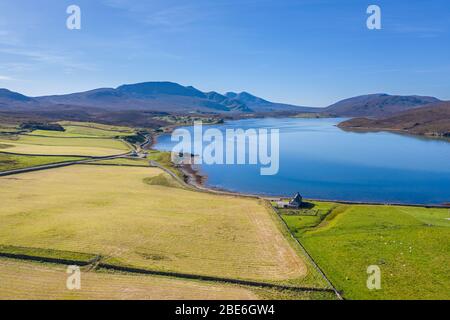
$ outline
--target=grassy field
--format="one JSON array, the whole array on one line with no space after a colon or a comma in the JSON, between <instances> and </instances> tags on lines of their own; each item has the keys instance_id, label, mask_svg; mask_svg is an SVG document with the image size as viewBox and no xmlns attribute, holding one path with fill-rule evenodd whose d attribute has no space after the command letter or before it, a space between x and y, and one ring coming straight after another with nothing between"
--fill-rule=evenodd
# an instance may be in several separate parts
<instances>
[{"instance_id":1,"label":"grassy field","mask_svg":"<svg viewBox=\"0 0 450 320\"><path fill-rule=\"evenodd\" d=\"M65 267L54 265L16 261L7 259L0 259L0 299L79 299L150 299L155 300L178 299L199 299L203 300L214 299L224 300L235 299L258 299L257 295L248 289L237 286L214 284L203 282L151 276L142 276L96 272L81 272L81 290L70 291L66 287L67 276Z\"/></svg>"},{"instance_id":2,"label":"grassy field","mask_svg":"<svg viewBox=\"0 0 450 320\"><path fill-rule=\"evenodd\" d=\"M93 156L106 156L124 153L129 150L129 146L120 140L112 139L72 138L45 137L26 135L19 135L10 137L4 136L0 138L0 151L4 152L21 154L42 155L60 155Z\"/></svg>"},{"instance_id":3,"label":"grassy field","mask_svg":"<svg viewBox=\"0 0 450 320\"><path fill-rule=\"evenodd\" d=\"M0 123L0 134L3 133L14 133L18 131L18 127L15 125L8 124L4 124Z\"/></svg>"},{"instance_id":4,"label":"grassy field","mask_svg":"<svg viewBox=\"0 0 450 320\"><path fill-rule=\"evenodd\" d=\"M171 171L175 174L181 178L183 178L183 175L180 170L177 170L171 160L171 154L170 152L166 152L154 150L150 150L146 159L155 161L165 168Z\"/></svg>"},{"instance_id":5,"label":"grassy field","mask_svg":"<svg viewBox=\"0 0 450 320\"><path fill-rule=\"evenodd\" d=\"M94 164L111 165L116 165L135 166L149 166L149 160L145 159L141 159L121 158L115 158L117 159L112 159L95 161Z\"/></svg>"},{"instance_id":6,"label":"grassy field","mask_svg":"<svg viewBox=\"0 0 450 320\"><path fill-rule=\"evenodd\" d=\"M103 124L86 122L66 121L61 121L57 123L64 127L77 126L77 127L90 128L103 130L108 131L114 131L122 133L127 133L131 134L135 132L135 129L128 127L123 126L107 125Z\"/></svg>"},{"instance_id":7,"label":"grassy field","mask_svg":"<svg viewBox=\"0 0 450 320\"><path fill-rule=\"evenodd\" d=\"M316 292L296 292L285 290L266 289L251 287L167 277L140 275L99 270L95 271L89 271L85 268L81 268L81 289L72 291L66 288L67 275L65 266L0 258L0 300L18 299L23 300L59 300L63 299L74 300L88 300L93 299L110 300L234 300L294 299L301 300L334 299L333 294Z\"/></svg>"},{"instance_id":8,"label":"grassy field","mask_svg":"<svg viewBox=\"0 0 450 320\"><path fill-rule=\"evenodd\" d=\"M85 137L90 138L88 137L99 138L110 138L128 136L135 134L132 132L125 132L109 130L106 130L95 128L80 126L64 126L65 131L56 131L40 130L36 130L30 133L30 135L41 136L68 138L81 138Z\"/></svg>"},{"instance_id":9,"label":"grassy field","mask_svg":"<svg viewBox=\"0 0 450 320\"><path fill-rule=\"evenodd\" d=\"M0 178L2 209L0 213L0 245L18 247L32 254L34 250L43 249L99 255L103 257L103 262L146 269L284 283L323 286L314 272L282 234L279 220L262 201L237 197L212 195L151 183L147 180L163 174L161 170L153 168L79 165L68 167L17 175L12 178ZM166 179L172 179L165 173Z\"/></svg>"},{"instance_id":10,"label":"grassy field","mask_svg":"<svg viewBox=\"0 0 450 320\"><path fill-rule=\"evenodd\" d=\"M20 169L37 166L49 164L70 161L74 161L84 159L81 157L66 157L44 156L25 156L8 154L4 153L0 153L0 172L3 171L13 170Z\"/></svg>"},{"instance_id":11,"label":"grassy field","mask_svg":"<svg viewBox=\"0 0 450 320\"><path fill-rule=\"evenodd\" d=\"M305 210L298 215L291 211L281 210L282 216L293 233L307 249L336 286L344 292L344 297L352 299L450 299L450 211L446 209L430 209L413 207L393 206L344 205L333 203L314 202L315 207ZM367 267L371 265L377 265L381 268L382 289L371 291L367 289Z\"/></svg>"}]
</instances>

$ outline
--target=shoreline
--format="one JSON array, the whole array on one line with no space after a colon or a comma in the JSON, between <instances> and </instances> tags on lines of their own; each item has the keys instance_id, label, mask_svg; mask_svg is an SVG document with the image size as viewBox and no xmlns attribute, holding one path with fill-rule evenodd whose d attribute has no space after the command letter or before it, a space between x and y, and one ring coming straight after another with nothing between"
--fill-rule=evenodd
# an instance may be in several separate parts
<instances>
[{"instance_id":1,"label":"shoreline","mask_svg":"<svg viewBox=\"0 0 450 320\"><path fill-rule=\"evenodd\" d=\"M368 133L372 132L376 133L381 132L393 133L405 135L417 138L424 138L440 140L449 142L450 136L446 136L445 134L442 134L430 132L418 133L409 131L405 129L387 128L367 127L345 126L341 126L342 122L341 124L336 125L339 129L350 132L363 133Z\"/></svg>"},{"instance_id":2,"label":"shoreline","mask_svg":"<svg viewBox=\"0 0 450 320\"><path fill-rule=\"evenodd\" d=\"M208 189L205 184L208 177L204 174L201 174L199 169L195 169L192 165L184 164L177 167L181 172L185 178L185 182L190 185L200 189ZM149 138L149 142L146 146L148 150L153 150L161 152L161 151L154 148L157 143L160 136L165 134L169 134L178 127L176 126L171 126L166 128L169 130L163 132L159 132L151 135Z\"/></svg>"},{"instance_id":3,"label":"shoreline","mask_svg":"<svg viewBox=\"0 0 450 320\"><path fill-rule=\"evenodd\" d=\"M253 194L212 187L205 185L209 177L199 169L190 164L184 164L176 168L183 174L185 183L197 190L211 192L217 194L251 197L261 199L289 199L289 196L284 196L272 195L272 196L261 194ZM363 205L386 206L402 206L411 207L434 208L450 208L450 203L434 204L406 203L387 202L338 200L334 199L321 199L305 198L306 201L329 202L344 204ZM168 134L176 128L176 126L170 128L171 130L152 135L151 142L148 146L148 150L162 151L154 148L157 143L158 137L164 134Z\"/></svg>"},{"instance_id":4,"label":"shoreline","mask_svg":"<svg viewBox=\"0 0 450 320\"><path fill-rule=\"evenodd\" d=\"M200 169L194 168L194 165L186 164L184 164L178 167L183 175L185 176L185 179L184 179L186 183L195 187L199 188L210 189L206 186L206 182L208 178L209 177L205 174L200 173Z\"/></svg>"},{"instance_id":5,"label":"shoreline","mask_svg":"<svg viewBox=\"0 0 450 320\"><path fill-rule=\"evenodd\" d=\"M232 195L250 197L259 198L267 200L286 200L291 199L287 196L257 194L252 194L208 186L205 184L207 180L207 175L201 174L199 169L195 169L190 165L184 165L179 167L180 170L185 177L185 182L189 185L197 189L214 193L220 193L226 195ZM388 202L364 201L339 200L333 199L325 199L305 198L306 201L327 202L331 202L340 204L359 205L389 206L421 207L422 208L450 208L450 203L436 204L405 203Z\"/></svg>"}]
</instances>

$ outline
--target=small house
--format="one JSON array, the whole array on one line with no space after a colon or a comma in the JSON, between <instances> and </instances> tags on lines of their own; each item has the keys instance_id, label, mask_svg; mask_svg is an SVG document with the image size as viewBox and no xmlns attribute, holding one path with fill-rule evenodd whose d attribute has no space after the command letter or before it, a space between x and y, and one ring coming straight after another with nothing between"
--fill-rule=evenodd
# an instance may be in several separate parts
<instances>
[{"instance_id":1,"label":"small house","mask_svg":"<svg viewBox=\"0 0 450 320\"><path fill-rule=\"evenodd\" d=\"M294 197L289 203L289 205L291 208L295 208L297 209L301 207L302 205L303 199L299 192Z\"/></svg>"},{"instance_id":2,"label":"small house","mask_svg":"<svg viewBox=\"0 0 450 320\"><path fill-rule=\"evenodd\" d=\"M297 193L288 203L286 202L278 202L278 207L288 209L298 209L302 206L303 200L302 195L301 197L300 193Z\"/></svg>"}]
</instances>

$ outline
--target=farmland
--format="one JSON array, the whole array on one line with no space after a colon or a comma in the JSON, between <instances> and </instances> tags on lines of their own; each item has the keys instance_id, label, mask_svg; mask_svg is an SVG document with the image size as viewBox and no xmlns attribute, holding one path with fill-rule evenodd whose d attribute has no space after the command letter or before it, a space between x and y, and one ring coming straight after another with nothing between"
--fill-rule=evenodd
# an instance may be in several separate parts
<instances>
[{"instance_id":1,"label":"farmland","mask_svg":"<svg viewBox=\"0 0 450 320\"><path fill-rule=\"evenodd\" d=\"M12 133L17 132L17 127L18 126L14 125L3 123L0 122L0 134L3 133Z\"/></svg>"},{"instance_id":2,"label":"farmland","mask_svg":"<svg viewBox=\"0 0 450 320\"><path fill-rule=\"evenodd\" d=\"M94 129L106 131L114 131L119 132L122 134L130 134L135 132L135 129L129 127L123 126L109 125L97 123L88 122L66 121L61 121L57 123L59 124L65 128L72 127L78 127L78 130L83 130L91 128ZM83 131L82 134L86 134L87 131Z\"/></svg>"},{"instance_id":3,"label":"farmland","mask_svg":"<svg viewBox=\"0 0 450 320\"><path fill-rule=\"evenodd\" d=\"M321 202L313 202L314 207L298 214L281 209L281 214L291 231L302 243L338 289L343 291L345 297L351 299L450 299L450 213L448 209L431 209L416 207L393 206L349 205ZM366 286L367 270L369 265L377 265L381 268L382 290L368 290Z\"/></svg>"},{"instance_id":4,"label":"farmland","mask_svg":"<svg viewBox=\"0 0 450 320\"><path fill-rule=\"evenodd\" d=\"M80 160L84 158L78 157L69 157L47 156L28 156L8 154L4 153L0 153L0 172L4 171L20 169L48 164Z\"/></svg>"},{"instance_id":5,"label":"farmland","mask_svg":"<svg viewBox=\"0 0 450 320\"><path fill-rule=\"evenodd\" d=\"M172 179L157 168L77 165L69 167L16 175L12 178L0 178L2 210L0 214L0 244L10 252L24 252L29 255L64 255L64 258L78 257L80 253L102 257L102 262L107 264L153 270L268 282L321 287L326 286L281 231L282 226L277 219L260 200L208 194L148 182L149 178L166 175L166 179Z\"/></svg>"},{"instance_id":6,"label":"farmland","mask_svg":"<svg viewBox=\"0 0 450 320\"><path fill-rule=\"evenodd\" d=\"M0 152L9 153L33 155L59 155L82 156L107 156L125 153L129 150L128 145L119 140L108 139L76 138L71 139L54 137L47 137L27 135L18 135L20 136L6 137L0 137Z\"/></svg>"},{"instance_id":7,"label":"farmland","mask_svg":"<svg viewBox=\"0 0 450 320\"><path fill-rule=\"evenodd\" d=\"M112 273L101 270L95 272L82 269L81 280L81 290L69 291L66 287L67 274L65 266L0 258L0 299L41 300L57 299L80 300L98 299L105 300L122 300L126 299L139 300L147 299L156 300L236 300L287 299L333 299L333 293L280 291L272 289L225 284L168 277L136 275L118 272Z\"/></svg>"},{"instance_id":8,"label":"farmland","mask_svg":"<svg viewBox=\"0 0 450 320\"><path fill-rule=\"evenodd\" d=\"M87 138L91 137L102 138L111 138L125 136L129 136L134 134L134 132L128 131L106 130L94 127L85 126L77 125L68 125L64 127L65 131L34 130L30 135L41 136L67 138Z\"/></svg>"},{"instance_id":9,"label":"farmland","mask_svg":"<svg viewBox=\"0 0 450 320\"><path fill-rule=\"evenodd\" d=\"M99 160L92 164L104 165L108 165L137 166L149 166L149 160L144 158L140 159L122 158L114 158L116 159Z\"/></svg>"},{"instance_id":10,"label":"farmland","mask_svg":"<svg viewBox=\"0 0 450 320\"><path fill-rule=\"evenodd\" d=\"M76 291L69 291L66 287L67 274L64 266L42 264L16 261L14 260L0 259L0 290L2 299L151 299L155 300L174 299L257 299L256 295L250 290L235 286L227 285L221 285L169 278L150 276L135 276L123 274L111 274L99 272L82 272L82 290Z\"/></svg>"},{"instance_id":11,"label":"farmland","mask_svg":"<svg viewBox=\"0 0 450 320\"><path fill-rule=\"evenodd\" d=\"M134 135L135 131L129 128L123 127L108 126L99 124L87 123L60 122L65 131L39 130L20 132L16 134L6 134L0 135L0 152L4 153L30 155L39 155L78 156L91 156L96 157L116 155L125 153L130 150L130 145L119 139ZM8 133L4 129L2 133Z\"/></svg>"}]
</instances>

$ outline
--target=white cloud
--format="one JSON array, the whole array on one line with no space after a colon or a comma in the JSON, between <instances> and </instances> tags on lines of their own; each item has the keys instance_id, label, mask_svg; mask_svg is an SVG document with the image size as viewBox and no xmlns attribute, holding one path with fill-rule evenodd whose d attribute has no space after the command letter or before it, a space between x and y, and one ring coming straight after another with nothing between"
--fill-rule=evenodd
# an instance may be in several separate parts
<instances>
[{"instance_id":1,"label":"white cloud","mask_svg":"<svg viewBox=\"0 0 450 320\"><path fill-rule=\"evenodd\" d=\"M8 48L0 48L0 53L27 58L34 62L57 65L65 68L83 70L88 71L92 71L96 69L93 66L88 64L76 62L70 57L68 55L51 53L45 51L35 50L31 50L14 47Z\"/></svg>"},{"instance_id":2,"label":"white cloud","mask_svg":"<svg viewBox=\"0 0 450 320\"><path fill-rule=\"evenodd\" d=\"M6 76L0 75L0 81L10 81L14 79L8 76Z\"/></svg>"}]
</instances>

